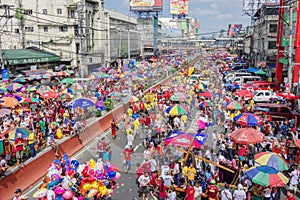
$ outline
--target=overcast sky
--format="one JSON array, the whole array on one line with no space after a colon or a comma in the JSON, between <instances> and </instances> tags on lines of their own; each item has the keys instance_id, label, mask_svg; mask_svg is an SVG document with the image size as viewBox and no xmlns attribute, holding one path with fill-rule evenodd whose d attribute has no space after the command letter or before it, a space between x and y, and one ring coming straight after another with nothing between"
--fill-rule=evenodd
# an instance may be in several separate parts
<instances>
[{"instance_id":1,"label":"overcast sky","mask_svg":"<svg viewBox=\"0 0 300 200\"><path fill-rule=\"evenodd\" d=\"M209 32L218 31L221 29L225 29L227 31L229 24L243 24L244 27L250 24L250 17L243 15L242 8L243 0L189 0L189 14L187 15L197 18L200 22L200 29L201 33L205 33ZM127 15L134 15L129 12L129 0L104 0L105 4L105 8L111 9L115 9L120 12ZM169 13L169 0L163 0L164 8L163 14L159 17L172 17Z\"/></svg>"}]
</instances>

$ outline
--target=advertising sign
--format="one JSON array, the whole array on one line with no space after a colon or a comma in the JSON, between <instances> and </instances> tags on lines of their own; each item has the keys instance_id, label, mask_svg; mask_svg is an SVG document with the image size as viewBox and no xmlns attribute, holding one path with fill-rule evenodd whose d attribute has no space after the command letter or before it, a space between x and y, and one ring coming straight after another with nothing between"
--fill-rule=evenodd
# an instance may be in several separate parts
<instances>
[{"instance_id":1,"label":"advertising sign","mask_svg":"<svg viewBox=\"0 0 300 200\"><path fill-rule=\"evenodd\" d=\"M130 10L133 11L162 11L163 7L163 5L162 0L130 0Z\"/></svg>"},{"instance_id":2,"label":"advertising sign","mask_svg":"<svg viewBox=\"0 0 300 200\"><path fill-rule=\"evenodd\" d=\"M170 14L175 15L188 15L188 0L170 0Z\"/></svg>"},{"instance_id":3,"label":"advertising sign","mask_svg":"<svg viewBox=\"0 0 300 200\"><path fill-rule=\"evenodd\" d=\"M229 36L234 36L240 33L240 32L242 28L242 24L229 24L229 26L227 34Z\"/></svg>"},{"instance_id":4,"label":"advertising sign","mask_svg":"<svg viewBox=\"0 0 300 200\"><path fill-rule=\"evenodd\" d=\"M2 69L2 82L8 82L9 78L8 71L8 69Z\"/></svg>"}]
</instances>

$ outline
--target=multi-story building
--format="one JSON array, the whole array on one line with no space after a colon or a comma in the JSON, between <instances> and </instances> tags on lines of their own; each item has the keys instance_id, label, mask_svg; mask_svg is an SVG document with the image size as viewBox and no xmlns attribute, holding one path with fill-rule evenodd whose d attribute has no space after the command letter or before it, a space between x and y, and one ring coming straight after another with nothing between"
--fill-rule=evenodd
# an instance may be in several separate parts
<instances>
[{"instance_id":1,"label":"multi-story building","mask_svg":"<svg viewBox=\"0 0 300 200\"><path fill-rule=\"evenodd\" d=\"M103 64L104 58L103 46L104 28L104 0L67 0L63 1L57 0L47 1L37 0L33 1L21 0L4 0L0 2L5 5L10 5L9 12L12 17L8 22L1 20L1 25L4 29L5 34L2 34L2 49L23 49L29 47L35 47L55 54L61 57L61 61L67 64L74 66L82 64L81 69L82 73L87 71L87 66L92 68Z\"/></svg>"},{"instance_id":2,"label":"multi-story building","mask_svg":"<svg viewBox=\"0 0 300 200\"><path fill-rule=\"evenodd\" d=\"M278 4L274 3L264 3L258 10L255 15L254 27L250 31L251 35L249 38L249 34L245 37L248 39L244 40L249 43L250 48L251 58L252 58L251 62L254 66L258 66L260 63L265 62L268 69L270 73L275 73L277 51L276 44L277 23L278 21Z\"/></svg>"},{"instance_id":3,"label":"multi-story building","mask_svg":"<svg viewBox=\"0 0 300 200\"><path fill-rule=\"evenodd\" d=\"M141 34L137 30L137 19L117 12L114 10L105 10L106 37L105 58L107 64L111 64L117 61L118 59L127 58L130 56L130 58L136 58L140 56L141 50Z\"/></svg>"}]
</instances>

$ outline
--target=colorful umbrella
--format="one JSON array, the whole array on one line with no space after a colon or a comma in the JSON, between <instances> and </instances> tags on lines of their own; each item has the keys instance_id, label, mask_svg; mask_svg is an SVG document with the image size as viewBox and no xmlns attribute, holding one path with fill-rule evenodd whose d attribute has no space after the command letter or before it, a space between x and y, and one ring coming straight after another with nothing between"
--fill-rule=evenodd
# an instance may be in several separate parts
<instances>
[{"instance_id":1,"label":"colorful umbrella","mask_svg":"<svg viewBox=\"0 0 300 200\"><path fill-rule=\"evenodd\" d=\"M175 101L186 101L187 99L187 95L183 93L176 93L172 95L170 99L170 100Z\"/></svg>"},{"instance_id":2,"label":"colorful umbrella","mask_svg":"<svg viewBox=\"0 0 300 200\"><path fill-rule=\"evenodd\" d=\"M280 96L286 99L300 99L300 96L298 96L290 92L279 92L281 93L276 93L276 95Z\"/></svg>"},{"instance_id":3,"label":"colorful umbrella","mask_svg":"<svg viewBox=\"0 0 300 200\"><path fill-rule=\"evenodd\" d=\"M83 89L83 88L79 83L75 83L69 88L72 89L74 91L82 91Z\"/></svg>"},{"instance_id":4,"label":"colorful umbrella","mask_svg":"<svg viewBox=\"0 0 300 200\"><path fill-rule=\"evenodd\" d=\"M234 93L236 96L247 98L253 98L254 94L251 92L247 90L239 90Z\"/></svg>"},{"instance_id":5,"label":"colorful umbrella","mask_svg":"<svg viewBox=\"0 0 300 200\"><path fill-rule=\"evenodd\" d=\"M81 99L77 99L70 102L68 106L70 108L74 108L78 107L83 108L88 108L96 105L94 103L92 100L85 98L79 98Z\"/></svg>"},{"instance_id":6,"label":"colorful umbrella","mask_svg":"<svg viewBox=\"0 0 300 200\"><path fill-rule=\"evenodd\" d=\"M242 110L243 108L243 107L239 102L235 101L230 101L224 104L224 106L225 108L233 110Z\"/></svg>"},{"instance_id":7,"label":"colorful umbrella","mask_svg":"<svg viewBox=\"0 0 300 200\"><path fill-rule=\"evenodd\" d=\"M27 86L29 87L25 90L28 92L32 92L37 90L38 89L34 86Z\"/></svg>"},{"instance_id":8,"label":"colorful umbrella","mask_svg":"<svg viewBox=\"0 0 300 200\"><path fill-rule=\"evenodd\" d=\"M197 124L199 129L204 130L206 127L206 123L204 121L200 120L198 120Z\"/></svg>"},{"instance_id":9,"label":"colorful umbrella","mask_svg":"<svg viewBox=\"0 0 300 200\"><path fill-rule=\"evenodd\" d=\"M179 104L177 105L181 107L188 112L189 108L188 110L188 107L182 104Z\"/></svg>"},{"instance_id":10,"label":"colorful umbrella","mask_svg":"<svg viewBox=\"0 0 300 200\"><path fill-rule=\"evenodd\" d=\"M266 71L265 73L261 68L260 70L253 72L257 75L266 75Z\"/></svg>"},{"instance_id":11,"label":"colorful umbrella","mask_svg":"<svg viewBox=\"0 0 300 200\"><path fill-rule=\"evenodd\" d=\"M62 94L61 97L63 99L71 99L75 96L74 95L67 93L66 94Z\"/></svg>"},{"instance_id":12,"label":"colorful umbrella","mask_svg":"<svg viewBox=\"0 0 300 200\"><path fill-rule=\"evenodd\" d=\"M11 113L11 110L7 109L0 109L0 117L3 117Z\"/></svg>"},{"instance_id":13,"label":"colorful umbrella","mask_svg":"<svg viewBox=\"0 0 300 200\"><path fill-rule=\"evenodd\" d=\"M271 152L263 152L256 154L254 157L256 163L260 165L266 165L270 167L272 167L279 171L283 171L288 170L288 165L282 156L279 155L275 153Z\"/></svg>"},{"instance_id":14,"label":"colorful umbrella","mask_svg":"<svg viewBox=\"0 0 300 200\"><path fill-rule=\"evenodd\" d=\"M14 82L19 83L25 83L27 81L23 78L16 78L15 80L14 78Z\"/></svg>"},{"instance_id":15,"label":"colorful umbrella","mask_svg":"<svg viewBox=\"0 0 300 200\"><path fill-rule=\"evenodd\" d=\"M16 139L18 134L21 134L22 136L22 138L27 138L29 135L30 131L28 129L20 127L17 127L17 128L10 130L7 131L2 134L4 136L6 134L10 135L9 136L9 139L13 141Z\"/></svg>"},{"instance_id":16,"label":"colorful umbrella","mask_svg":"<svg viewBox=\"0 0 300 200\"><path fill-rule=\"evenodd\" d=\"M281 187L288 183L289 179L280 172L274 168L269 166L263 165L259 166L253 167L246 171L245 173L252 181L254 183L267 187Z\"/></svg>"},{"instance_id":17,"label":"colorful umbrella","mask_svg":"<svg viewBox=\"0 0 300 200\"><path fill-rule=\"evenodd\" d=\"M114 91L115 92L111 92L109 95L109 96L114 97L120 97L122 94L120 92Z\"/></svg>"},{"instance_id":18,"label":"colorful umbrella","mask_svg":"<svg viewBox=\"0 0 300 200\"><path fill-rule=\"evenodd\" d=\"M21 88L22 88L23 85L18 83L13 83L8 85L7 84L6 88L11 91L15 91Z\"/></svg>"},{"instance_id":19,"label":"colorful umbrella","mask_svg":"<svg viewBox=\"0 0 300 200\"><path fill-rule=\"evenodd\" d=\"M195 90L196 89L204 90L205 89L205 85L202 83L200 82L194 85Z\"/></svg>"},{"instance_id":20,"label":"colorful umbrella","mask_svg":"<svg viewBox=\"0 0 300 200\"><path fill-rule=\"evenodd\" d=\"M72 89L68 88L67 88L63 90L62 93L63 94L73 94L74 92Z\"/></svg>"},{"instance_id":21,"label":"colorful umbrella","mask_svg":"<svg viewBox=\"0 0 300 200\"><path fill-rule=\"evenodd\" d=\"M213 103L205 101L203 103L202 101L199 105L199 107L209 107L213 106Z\"/></svg>"},{"instance_id":22,"label":"colorful umbrella","mask_svg":"<svg viewBox=\"0 0 300 200\"><path fill-rule=\"evenodd\" d=\"M196 148L200 148L205 142L207 138L207 135L205 134L192 133L180 132L174 132L164 141L165 145L173 145L185 147L190 147L190 143L192 142L194 137L195 137L192 147Z\"/></svg>"},{"instance_id":23,"label":"colorful umbrella","mask_svg":"<svg viewBox=\"0 0 300 200\"><path fill-rule=\"evenodd\" d=\"M183 115L187 114L187 111L182 107L178 105L173 105L175 106L171 106L166 109L166 111L170 116L174 116Z\"/></svg>"},{"instance_id":24,"label":"colorful umbrella","mask_svg":"<svg viewBox=\"0 0 300 200\"><path fill-rule=\"evenodd\" d=\"M263 124L263 120L258 116L252 113L243 113L239 115L235 117L234 116L234 121L238 124L245 126L257 126Z\"/></svg>"},{"instance_id":25,"label":"colorful umbrella","mask_svg":"<svg viewBox=\"0 0 300 200\"><path fill-rule=\"evenodd\" d=\"M73 84L75 82L74 79L70 78L66 78L62 80L61 83L68 84Z\"/></svg>"},{"instance_id":26,"label":"colorful umbrella","mask_svg":"<svg viewBox=\"0 0 300 200\"><path fill-rule=\"evenodd\" d=\"M40 86L38 90L36 92L40 94L44 94L42 93L53 91L53 88L52 90L49 86L45 86L44 85Z\"/></svg>"},{"instance_id":27,"label":"colorful umbrella","mask_svg":"<svg viewBox=\"0 0 300 200\"><path fill-rule=\"evenodd\" d=\"M124 102L129 103L127 102L132 103L139 101L140 100L136 97L132 95L130 96L128 96L123 99Z\"/></svg>"},{"instance_id":28,"label":"colorful umbrella","mask_svg":"<svg viewBox=\"0 0 300 200\"><path fill-rule=\"evenodd\" d=\"M2 106L9 107L14 107L18 105L19 103L19 102L16 98L12 97L3 97L0 99L1 103L0 103Z\"/></svg>"},{"instance_id":29,"label":"colorful umbrella","mask_svg":"<svg viewBox=\"0 0 300 200\"><path fill-rule=\"evenodd\" d=\"M58 73L60 74L58 75L63 76L69 76L70 74L66 71L62 71Z\"/></svg>"},{"instance_id":30,"label":"colorful umbrella","mask_svg":"<svg viewBox=\"0 0 300 200\"><path fill-rule=\"evenodd\" d=\"M50 92L44 92L41 96L41 98L47 98L52 99L53 98L54 99L59 97L61 95L57 92L53 91L48 91Z\"/></svg>"},{"instance_id":31,"label":"colorful umbrella","mask_svg":"<svg viewBox=\"0 0 300 200\"><path fill-rule=\"evenodd\" d=\"M255 129L251 128L241 128L234 131L230 134L230 139L234 141L235 143L242 144L246 144L246 145L250 144L254 144L259 143L265 140L265 136L264 134L260 132Z\"/></svg>"},{"instance_id":32,"label":"colorful umbrella","mask_svg":"<svg viewBox=\"0 0 300 200\"><path fill-rule=\"evenodd\" d=\"M23 101L22 99L20 103L39 103L39 100L35 98L31 97L27 97L29 98L24 98Z\"/></svg>"},{"instance_id":33,"label":"colorful umbrella","mask_svg":"<svg viewBox=\"0 0 300 200\"><path fill-rule=\"evenodd\" d=\"M0 93L7 93L9 91L3 86L1 87L0 88Z\"/></svg>"},{"instance_id":34,"label":"colorful umbrella","mask_svg":"<svg viewBox=\"0 0 300 200\"><path fill-rule=\"evenodd\" d=\"M209 98L213 96L213 94L207 91L199 94L200 97L204 97Z\"/></svg>"}]
</instances>

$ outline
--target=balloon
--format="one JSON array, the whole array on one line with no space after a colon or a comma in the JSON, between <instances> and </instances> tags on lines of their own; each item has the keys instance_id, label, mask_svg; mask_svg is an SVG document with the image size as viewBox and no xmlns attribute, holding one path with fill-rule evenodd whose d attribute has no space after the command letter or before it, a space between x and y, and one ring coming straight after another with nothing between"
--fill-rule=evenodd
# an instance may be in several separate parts
<instances>
[{"instance_id":1,"label":"balloon","mask_svg":"<svg viewBox=\"0 0 300 200\"><path fill-rule=\"evenodd\" d=\"M107 173L108 170L108 163L107 162L104 164L104 168Z\"/></svg>"},{"instance_id":2,"label":"balloon","mask_svg":"<svg viewBox=\"0 0 300 200\"><path fill-rule=\"evenodd\" d=\"M90 174L88 175L94 176L94 172L95 174L94 169L90 169L88 173Z\"/></svg>"},{"instance_id":3,"label":"balloon","mask_svg":"<svg viewBox=\"0 0 300 200\"><path fill-rule=\"evenodd\" d=\"M84 183L83 187L82 188L83 190L87 190L86 191L91 189L91 184L89 183Z\"/></svg>"},{"instance_id":4,"label":"balloon","mask_svg":"<svg viewBox=\"0 0 300 200\"><path fill-rule=\"evenodd\" d=\"M118 167L114 165L108 167L108 172L114 171L118 172Z\"/></svg>"},{"instance_id":5,"label":"balloon","mask_svg":"<svg viewBox=\"0 0 300 200\"><path fill-rule=\"evenodd\" d=\"M64 200L62 196L63 195L57 195L56 200Z\"/></svg>"},{"instance_id":6,"label":"balloon","mask_svg":"<svg viewBox=\"0 0 300 200\"><path fill-rule=\"evenodd\" d=\"M94 181L91 186L91 188L96 189L98 189L99 185L100 184L96 181Z\"/></svg>"},{"instance_id":7,"label":"balloon","mask_svg":"<svg viewBox=\"0 0 300 200\"><path fill-rule=\"evenodd\" d=\"M89 176L88 173L88 169L89 171L88 166L85 166L82 172L81 173L84 177L88 177Z\"/></svg>"},{"instance_id":8,"label":"balloon","mask_svg":"<svg viewBox=\"0 0 300 200\"><path fill-rule=\"evenodd\" d=\"M39 188L47 188L47 186L50 181L50 180L49 176L45 176L43 180L43 182L40 186Z\"/></svg>"},{"instance_id":9,"label":"balloon","mask_svg":"<svg viewBox=\"0 0 300 200\"><path fill-rule=\"evenodd\" d=\"M66 166L67 171L68 170L70 166L69 159L67 154L64 154L63 159Z\"/></svg>"},{"instance_id":10,"label":"balloon","mask_svg":"<svg viewBox=\"0 0 300 200\"><path fill-rule=\"evenodd\" d=\"M74 194L73 195L72 191L67 190L67 192L66 190L62 196L64 199L69 200L73 198Z\"/></svg>"},{"instance_id":11,"label":"balloon","mask_svg":"<svg viewBox=\"0 0 300 200\"><path fill-rule=\"evenodd\" d=\"M88 194L87 197L87 198L91 198L95 196L98 191L96 190L98 189L91 189Z\"/></svg>"},{"instance_id":12,"label":"balloon","mask_svg":"<svg viewBox=\"0 0 300 200\"><path fill-rule=\"evenodd\" d=\"M49 191L45 188L42 188L40 189L33 194L33 198L42 198L47 196L47 191Z\"/></svg>"},{"instance_id":13,"label":"balloon","mask_svg":"<svg viewBox=\"0 0 300 200\"><path fill-rule=\"evenodd\" d=\"M53 181L48 184L47 187L48 190L54 187L59 184L62 180L63 179L59 179L54 181Z\"/></svg>"},{"instance_id":14,"label":"balloon","mask_svg":"<svg viewBox=\"0 0 300 200\"><path fill-rule=\"evenodd\" d=\"M78 200L84 200L84 197L80 196L79 195Z\"/></svg>"},{"instance_id":15,"label":"balloon","mask_svg":"<svg viewBox=\"0 0 300 200\"><path fill-rule=\"evenodd\" d=\"M85 178L81 180L86 183L92 182L96 180L96 178L92 177L85 177Z\"/></svg>"},{"instance_id":16,"label":"balloon","mask_svg":"<svg viewBox=\"0 0 300 200\"><path fill-rule=\"evenodd\" d=\"M90 167L93 169L95 169L95 164L96 164L95 160L91 159L90 158L89 164L90 162Z\"/></svg>"},{"instance_id":17,"label":"balloon","mask_svg":"<svg viewBox=\"0 0 300 200\"><path fill-rule=\"evenodd\" d=\"M72 160L71 162L71 166L72 168L76 168L76 170L79 166L79 162L76 160Z\"/></svg>"},{"instance_id":18,"label":"balloon","mask_svg":"<svg viewBox=\"0 0 300 200\"><path fill-rule=\"evenodd\" d=\"M118 171L115 176L116 177L111 178L111 180L115 181L119 179L121 176L121 175Z\"/></svg>"},{"instance_id":19,"label":"balloon","mask_svg":"<svg viewBox=\"0 0 300 200\"><path fill-rule=\"evenodd\" d=\"M99 193L103 196L106 194L107 190L106 186L100 186L98 189Z\"/></svg>"},{"instance_id":20,"label":"balloon","mask_svg":"<svg viewBox=\"0 0 300 200\"><path fill-rule=\"evenodd\" d=\"M74 178L79 178L80 174L79 173L75 173L74 176Z\"/></svg>"},{"instance_id":21,"label":"balloon","mask_svg":"<svg viewBox=\"0 0 300 200\"><path fill-rule=\"evenodd\" d=\"M48 190L47 193L47 200L55 200L56 196L54 191L52 190Z\"/></svg>"},{"instance_id":22,"label":"balloon","mask_svg":"<svg viewBox=\"0 0 300 200\"><path fill-rule=\"evenodd\" d=\"M116 176L116 172L114 171L112 171L108 173L108 177L111 178L115 177Z\"/></svg>"},{"instance_id":23,"label":"balloon","mask_svg":"<svg viewBox=\"0 0 300 200\"><path fill-rule=\"evenodd\" d=\"M61 184L62 187L67 190L68 188L69 190L69 184L71 181L69 176L65 176L62 181Z\"/></svg>"},{"instance_id":24,"label":"balloon","mask_svg":"<svg viewBox=\"0 0 300 200\"><path fill-rule=\"evenodd\" d=\"M60 178L59 174L52 174L50 177L51 181L59 180Z\"/></svg>"},{"instance_id":25,"label":"balloon","mask_svg":"<svg viewBox=\"0 0 300 200\"><path fill-rule=\"evenodd\" d=\"M72 169L71 168L68 172L69 177L70 176L73 176L75 173L76 172Z\"/></svg>"},{"instance_id":26,"label":"balloon","mask_svg":"<svg viewBox=\"0 0 300 200\"><path fill-rule=\"evenodd\" d=\"M54 190L55 194L61 195L59 194L62 194L66 191L63 187L59 186L57 188L56 186Z\"/></svg>"},{"instance_id":27,"label":"balloon","mask_svg":"<svg viewBox=\"0 0 300 200\"><path fill-rule=\"evenodd\" d=\"M61 165L61 162L59 160L55 159L54 158L53 163L60 165Z\"/></svg>"}]
</instances>

